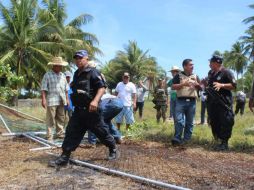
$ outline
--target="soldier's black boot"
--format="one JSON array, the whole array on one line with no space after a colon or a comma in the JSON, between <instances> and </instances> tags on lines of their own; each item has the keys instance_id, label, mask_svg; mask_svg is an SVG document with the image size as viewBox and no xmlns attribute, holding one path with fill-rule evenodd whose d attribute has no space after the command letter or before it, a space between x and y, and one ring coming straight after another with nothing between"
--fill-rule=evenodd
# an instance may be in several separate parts
<instances>
[{"instance_id":1,"label":"soldier's black boot","mask_svg":"<svg viewBox=\"0 0 254 190\"><path fill-rule=\"evenodd\" d=\"M228 146L228 140L223 140L222 139L221 144L220 144L214 149L217 151L225 151L229 149Z\"/></svg>"},{"instance_id":2,"label":"soldier's black boot","mask_svg":"<svg viewBox=\"0 0 254 190\"><path fill-rule=\"evenodd\" d=\"M119 151L115 148L116 149L109 149L109 153L108 160L114 160L118 159L120 155Z\"/></svg>"},{"instance_id":3,"label":"soldier's black boot","mask_svg":"<svg viewBox=\"0 0 254 190\"><path fill-rule=\"evenodd\" d=\"M69 162L69 160L71 152L62 151L64 152L60 155L62 156L60 156L54 160L50 160L48 163L49 166L52 167L59 167L66 166Z\"/></svg>"}]
</instances>

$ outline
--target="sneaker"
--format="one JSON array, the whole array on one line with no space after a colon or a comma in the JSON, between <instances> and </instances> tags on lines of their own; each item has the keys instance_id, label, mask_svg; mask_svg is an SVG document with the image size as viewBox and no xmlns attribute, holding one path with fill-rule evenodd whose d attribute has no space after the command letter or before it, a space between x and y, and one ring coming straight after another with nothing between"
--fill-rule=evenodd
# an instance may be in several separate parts
<instances>
[{"instance_id":1,"label":"sneaker","mask_svg":"<svg viewBox=\"0 0 254 190\"><path fill-rule=\"evenodd\" d=\"M53 136L49 136L48 138L47 136L47 141L51 142L55 141L53 139Z\"/></svg>"},{"instance_id":2,"label":"sneaker","mask_svg":"<svg viewBox=\"0 0 254 190\"><path fill-rule=\"evenodd\" d=\"M60 135L56 135L56 138L60 139L64 139L65 135L63 134L58 134Z\"/></svg>"},{"instance_id":3,"label":"sneaker","mask_svg":"<svg viewBox=\"0 0 254 190\"><path fill-rule=\"evenodd\" d=\"M116 150L118 149L113 149L113 150L109 152L108 160L114 160L118 159L120 155L119 151Z\"/></svg>"},{"instance_id":4,"label":"sneaker","mask_svg":"<svg viewBox=\"0 0 254 190\"><path fill-rule=\"evenodd\" d=\"M62 155L57 158L57 159L49 161L48 164L50 167L57 167L61 166L59 167L66 166L69 162L69 157L65 155Z\"/></svg>"},{"instance_id":5,"label":"sneaker","mask_svg":"<svg viewBox=\"0 0 254 190\"><path fill-rule=\"evenodd\" d=\"M173 146L180 146L181 144L182 143L177 140L173 139L172 138L171 142Z\"/></svg>"},{"instance_id":6,"label":"sneaker","mask_svg":"<svg viewBox=\"0 0 254 190\"><path fill-rule=\"evenodd\" d=\"M116 145L117 144L122 144L122 138L120 136L119 138L115 138Z\"/></svg>"}]
</instances>

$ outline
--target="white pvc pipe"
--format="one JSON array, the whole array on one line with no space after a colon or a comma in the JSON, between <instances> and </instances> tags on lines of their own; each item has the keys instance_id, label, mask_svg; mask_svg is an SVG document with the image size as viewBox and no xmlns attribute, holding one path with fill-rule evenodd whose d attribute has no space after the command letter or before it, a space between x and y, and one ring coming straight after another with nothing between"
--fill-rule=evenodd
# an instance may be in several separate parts
<instances>
[{"instance_id":1,"label":"white pvc pipe","mask_svg":"<svg viewBox=\"0 0 254 190\"><path fill-rule=\"evenodd\" d=\"M40 135L44 135L47 133L44 131L39 131L35 132L37 131L33 132L31 131L29 132L18 132L14 133L16 132L12 133L2 133L2 136L16 136L26 134L39 135L42 134Z\"/></svg>"},{"instance_id":2,"label":"white pvc pipe","mask_svg":"<svg viewBox=\"0 0 254 190\"><path fill-rule=\"evenodd\" d=\"M17 110L9 107L3 104L0 104L0 106L1 106L8 109L16 112L22 114L31 118L39 121L44 123L45 121L30 115Z\"/></svg>"},{"instance_id":3,"label":"white pvc pipe","mask_svg":"<svg viewBox=\"0 0 254 190\"><path fill-rule=\"evenodd\" d=\"M29 149L29 151L36 151L45 150L57 148L55 147L47 146L49 147L45 146L47 147L41 147Z\"/></svg>"},{"instance_id":4,"label":"white pvc pipe","mask_svg":"<svg viewBox=\"0 0 254 190\"><path fill-rule=\"evenodd\" d=\"M9 133L12 133L8 126L3 118L1 114L0 113L0 118L2 121L5 127Z\"/></svg>"},{"instance_id":5,"label":"white pvc pipe","mask_svg":"<svg viewBox=\"0 0 254 190\"><path fill-rule=\"evenodd\" d=\"M48 147L52 147L50 145L35 138L33 138L35 137L28 134L23 134L23 136L24 136L39 143Z\"/></svg>"},{"instance_id":6,"label":"white pvc pipe","mask_svg":"<svg viewBox=\"0 0 254 190\"><path fill-rule=\"evenodd\" d=\"M159 181L154 180L147 178L135 175L124 172L119 171L112 169L100 166L88 163L83 161L72 159L69 160L74 163L79 165L84 166L101 171L113 174L130 178L134 180L139 181L143 183L146 183L154 185L161 187L177 190L190 190L189 188L185 188L180 186L178 186L171 184L166 183ZM52 153L48 152L46 153L54 156L58 156Z\"/></svg>"},{"instance_id":7,"label":"white pvc pipe","mask_svg":"<svg viewBox=\"0 0 254 190\"><path fill-rule=\"evenodd\" d=\"M47 140L40 137L33 135L29 135L34 138L35 138L40 141L52 146L59 147L60 147L62 146L58 144Z\"/></svg>"}]
</instances>

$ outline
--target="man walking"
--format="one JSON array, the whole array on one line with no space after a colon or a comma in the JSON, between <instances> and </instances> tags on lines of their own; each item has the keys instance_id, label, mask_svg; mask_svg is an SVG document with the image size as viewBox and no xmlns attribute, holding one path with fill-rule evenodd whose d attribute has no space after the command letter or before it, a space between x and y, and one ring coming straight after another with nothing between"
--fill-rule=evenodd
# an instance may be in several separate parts
<instances>
[{"instance_id":1,"label":"man walking","mask_svg":"<svg viewBox=\"0 0 254 190\"><path fill-rule=\"evenodd\" d=\"M63 61L62 57L56 57L51 60L53 61L48 63L48 65L53 65L52 70L46 73L43 78L41 87L42 99L42 105L46 110L46 116L47 134L47 138L49 141L53 141L53 134L52 130L56 127L56 138L63 138L64 136L64 122L65 118L64 107L65 105L69 105L68 94L68 85L65 76L61 71L63 66L67 66L68 64L69 63Z\"/></svg>"},{"instance_id":2,"label":"man walking","mask_svg":"<svg viewBox=\"0 0 254 190\"><path fill-rule=\"evenodd\" d=\"M109 153L108 160L117 159L117 152L115 142L113 137L109 134L108 130L103 127L103 118L100 111L98 109L99 102L103 94L104 94L106 85L100 73L97 69L88 66L88 54L86 50L80 50L75 53L74 58L76 65L78 69L74 74L73 81L71 87L73 92L71 98L75 109L66 129L66 134L62 146L62 152L61 156L56 159L49 162L49 166L62 166L68 164L71 153L73 151L77 148L83 138L85 134L88 129L92 131L100 140L104 144L109 148Z\"/></svg>"},{"instance_id":3,"label":"man walking","mask_svg":"<svg viewBox=\"0 0 254 190\"><path fill-rule=\"evenodd\" d=\"M233 105L233 99L231 91L236 88L236 82L232 73L228 70L223 67L222 64L223 59L219 56L215 55L210 59L210 67L211 69L208 74L208 87L206 90L208 95L207 100L207 107L208 113L209 123L211 127L214 138L221 142L214 149L220 151L228 150L228 141L231 136L234 123L234 117L232 105Z\"/></svg>"},{"instance_id":4,"label":"man walking","mask_svg":"<svg viewBox=\"0 0 254 190\"><path fill-rule=\"evenodd\" d=\"M129 73L125 72L122 77L123 81L118 83L115 90L116 92L116 96L122 100L124 106L122 111L116 116L115 121L116 121L118 130L120 131L120 127L123 121L123 117L125 117L126 126L126 130L128 130L130 126L130 125L134 123L134 121L133 108L135 111L136 107L136 89L135 85L131 82L130 81L130 77Z\"/></svg>"},{"instance_id":5,"label":"man walking","mask_svg":"<svg viewBox=\"0 0 254 190\"><path fill-rule=\"evenodd\" d=\"M175 113L176 115L175 132L174 136L172 140L172 145L179 145L183 143L187 143L191 139L193 128L193 120L195 116L196 105L197 91L200 88L198 76L193 73L194 65L191 59L185 59L182 64L183 68L183 71L176 75L173 79L173 83L172 88L176 90L177 92L176 108ZM182 139L182 135L183 133L183 137Z\"/></svg>"}]
</instances>

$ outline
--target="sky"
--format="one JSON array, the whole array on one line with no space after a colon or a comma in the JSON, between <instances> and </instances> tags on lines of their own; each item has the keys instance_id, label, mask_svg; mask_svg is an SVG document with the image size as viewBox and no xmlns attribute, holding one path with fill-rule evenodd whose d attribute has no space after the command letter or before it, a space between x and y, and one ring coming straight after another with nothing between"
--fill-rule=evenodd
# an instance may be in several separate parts
<instances>
[{"instance_id":1,"label":"sky","mask_svg":"<svg viewBox=\"0 0 254 190\"><path fill-rule=\"evenodd\" d=\"M104 55L97 58L103 63L113 58L118 50L123 50L124 46L127 45L129 40L136 41L139 47L144 50L149 50L149 54L157 59L158 64L167 71L174 65L181 67L183 59L188 58L193 59L194 67L194 72L202 78L206 76L209 69L209 64L208 60L215 50L223 51L230 50L233 44L243 35L248 26L241 21L244 19L254 15L254 11L247 6L254 3L250 0L134 0L65 0L67 7L68 18L67 22L83 13L91 14L94 18L93 22L88 24L82 28L86 31L95 34L99 41L98 47L101 49ZM1 1L8 2L6 0Z\"/></svg>"}]
</instances>

